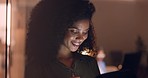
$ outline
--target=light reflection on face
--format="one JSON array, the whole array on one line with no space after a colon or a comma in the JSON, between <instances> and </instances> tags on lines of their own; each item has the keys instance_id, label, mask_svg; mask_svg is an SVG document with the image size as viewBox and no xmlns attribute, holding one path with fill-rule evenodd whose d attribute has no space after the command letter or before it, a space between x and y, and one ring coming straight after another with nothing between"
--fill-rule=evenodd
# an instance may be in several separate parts
<instances>
[{"instance_id":1,"label":"light reflection on face","mask_svg":"<svg viewBox=\"0 0 148 78\"><path fill-rule=\"evenodd\" d=\"M65 48L66 49L73 52L76 51L83 42L83 41L87 39L88 35L89 25L89 20L85 20L87 19L83 20L80 20L75 23L74 24L72 27L68 28L68 30L64 40L64 44L63 45Z\"/></svg>"}]
</instances>

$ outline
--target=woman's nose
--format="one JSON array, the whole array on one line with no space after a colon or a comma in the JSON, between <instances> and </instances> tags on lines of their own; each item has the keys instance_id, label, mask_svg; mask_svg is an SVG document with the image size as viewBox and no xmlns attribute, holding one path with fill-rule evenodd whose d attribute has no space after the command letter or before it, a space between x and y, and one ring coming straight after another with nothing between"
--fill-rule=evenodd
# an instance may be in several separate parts
<instances>
[{"instance_id":1,"label":"woman's nose","mask_svg":"<svg viewBox=\"0 0 148 78\"><path fill-rule=\"evenodd\" d=\"M77 35L76 39L82 41L85 39L85 36L81 34L80 34L78 35Z\"/></svg>"}]
</instances>

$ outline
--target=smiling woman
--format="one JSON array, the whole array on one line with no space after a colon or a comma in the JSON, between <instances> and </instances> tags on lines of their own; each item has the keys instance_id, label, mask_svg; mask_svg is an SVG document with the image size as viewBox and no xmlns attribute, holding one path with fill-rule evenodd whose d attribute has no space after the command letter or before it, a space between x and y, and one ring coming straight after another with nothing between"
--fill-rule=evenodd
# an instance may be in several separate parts
<instances>
[{"instance_id":1,"label":"smiling woman","mask_svg":"<svg viewBox=\"0 0 148 78\"><path fill-rule=\"evenodd\" d=\"M77 22L76 21L75 25L71 26L73 27L68 28L68 31L64 40L64 43L66 47L70 49L70 51L75 52L83 42L83 41L87 39L88 35L89 25L89 20L81 20Z\"/></svg>"},{"instance_id":2,"label":"smiling woman","mask_svg":"<svg viewBox=\"0 0 148 78\"><path fill-rule=\"evenodd\" d=\"M91 49L92 51L96 51L95 47L93 27L91 19L93 14L95 11L95 9L93 5L90 1L84 0L43 0L37 4L33 10L31 15L29 24L28 29L29 31L27 35L26 56L27 60L26 61L25 74L25 78L96 78L99 74L99 70L95 58L89 56L83 55L82 55L78 52L81 51L85 48Z\"/></svg>"}]
</instances>

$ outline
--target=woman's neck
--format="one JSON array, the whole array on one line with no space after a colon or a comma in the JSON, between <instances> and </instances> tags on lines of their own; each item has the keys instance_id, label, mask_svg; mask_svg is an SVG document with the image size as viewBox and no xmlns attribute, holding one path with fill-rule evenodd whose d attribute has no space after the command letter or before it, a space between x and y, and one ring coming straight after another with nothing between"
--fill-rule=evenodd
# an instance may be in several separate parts
<instances>
[{"instance_id":1,"label":"woman's neck","mask_svg":"<svg viewBox=\"0 0 148 78\"><path fill-rule=\"evenodd\" d=\"M68 49L64 47L61 47L59 50L57 57L58 60L62 63L68 67L72 68L71 67L73 62L73 53Z\"/></svg>"},{"instance_id":2,"label":"woman's neck","mask_svg":"<svg viewBox=\"0 0 148 78\"><path fill-rule=\"evenodd\" d=\"M71 51L66 48L64 47L66 46L61 46L61 48L60 48L58 53L57 58L66 58L64 59L72 57L72 55Z\"/></svg>"},{"instance_id":3,"label":"woman's neck","mask_svg":"<svg viewBox=\"0 0 148 78\"><path fill-rule=\"evenodd\" d=\"M63 52L59 52L57 56L57 58L68 59L72 57L72 53L71 52L61 51Z\"/></svg>"}]
</instances>

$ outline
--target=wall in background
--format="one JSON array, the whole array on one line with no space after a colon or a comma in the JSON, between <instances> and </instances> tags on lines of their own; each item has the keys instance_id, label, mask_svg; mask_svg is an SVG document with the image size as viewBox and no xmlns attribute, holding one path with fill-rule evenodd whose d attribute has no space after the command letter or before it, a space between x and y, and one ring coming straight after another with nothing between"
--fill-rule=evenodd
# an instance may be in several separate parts
<instances>
[{"instance_id":1,"label":"wall in background","mask_svg":"<svg viewBox=\"0 0 148 78\"><path fill-rule=\"evenodd\" d=\"M148 30L147 32L148 26L148 1L144 0L131 0L133 1L127 0L93 0L91 1L95 4L96 10L93 20L96 32L97 38L97 43L100 47L101 45L108 53L108 51L117 50L125 52L131 51L135 51L136 45L137 36L140 35L147 47L148 45Z\"/></svg>"}]
</instances>

